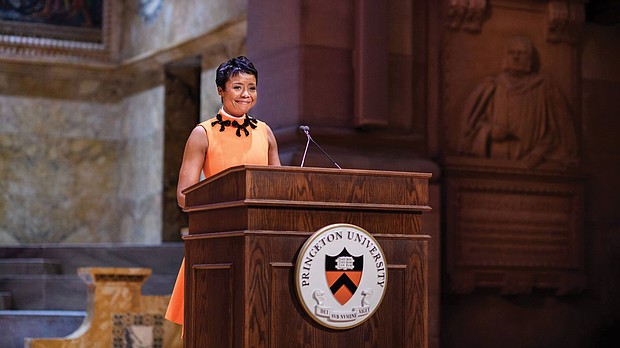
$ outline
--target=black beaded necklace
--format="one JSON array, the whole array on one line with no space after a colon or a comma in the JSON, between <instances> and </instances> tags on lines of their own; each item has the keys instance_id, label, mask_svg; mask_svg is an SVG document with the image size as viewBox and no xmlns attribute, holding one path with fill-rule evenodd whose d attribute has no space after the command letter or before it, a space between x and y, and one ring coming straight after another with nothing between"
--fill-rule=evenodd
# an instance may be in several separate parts
<instances>
[{"instance_id":1,"label":"black beaded necklace","mask_svg":"<svg viewBox=\"0 0 620 348\"><path fill-rule=\"evenodd\" d=\"M242 129L246 137L250 134L247 128L249 125L252 129L256 129L258 120L254 118L247 114L245 116L243 123L241 124L236 120L231 121L229 120L223 120L221 114L218 113L216 117L217 120L211 123L212 127L214 127L219 124L220 126L220 132L224 131L226 127L232 127L236 128L236 135L240 138Z\"/></svg>"}]
</instances>

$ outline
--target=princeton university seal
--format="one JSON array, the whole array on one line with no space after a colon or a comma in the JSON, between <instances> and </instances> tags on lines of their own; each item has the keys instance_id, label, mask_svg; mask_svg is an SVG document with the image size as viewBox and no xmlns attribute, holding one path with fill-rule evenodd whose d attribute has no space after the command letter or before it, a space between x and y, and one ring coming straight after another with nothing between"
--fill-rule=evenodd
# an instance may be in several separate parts
<instances>
[{"instance_id":1,"label":"princeton university seal","mask_svg":"<svg viewBox=\"0 0 620 348\"><path fill-rule=\"evenodd\" d=\"M383 298L387 283L387 262L380 246L371 234L359 227L348 224L333 224L325 227L314 233L303 245L297 258L295 279L297 293L301 303L308 314L321 325L335 329L345 329L354 327L369 319L379 306Z\"/></svg>"}]
</instances>

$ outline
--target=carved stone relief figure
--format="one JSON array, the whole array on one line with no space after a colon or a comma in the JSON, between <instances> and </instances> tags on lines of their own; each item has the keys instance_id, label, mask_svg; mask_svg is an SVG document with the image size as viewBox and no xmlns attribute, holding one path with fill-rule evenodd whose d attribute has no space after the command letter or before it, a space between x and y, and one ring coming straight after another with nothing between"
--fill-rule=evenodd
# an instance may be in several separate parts
<instances>
[{"instance_id":1,"label":"carved stone relief figure","mask_svg":"<svg viewBox=\"0 0 620 348\"><path fill-rule=\"evenodd\" d=\"M528 168L534 168L545 162L563 168L577 164L577 145L573 117L568 104L558 88L549 77L537 72L535 61L535 49L530 39L523 36L515 36L509 42L503 64L503 71L497 75L488 78L475 88L466 102L462 115L463 124L459 148L459 154L499 160L522 161Z\"/></svg>"}]
</instances>

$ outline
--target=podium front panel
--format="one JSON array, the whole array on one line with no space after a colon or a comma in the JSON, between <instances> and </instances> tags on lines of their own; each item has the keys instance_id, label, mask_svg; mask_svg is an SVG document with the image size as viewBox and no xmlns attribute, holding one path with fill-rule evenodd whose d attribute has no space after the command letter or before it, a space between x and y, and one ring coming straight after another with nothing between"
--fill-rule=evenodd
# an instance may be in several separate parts
<instances>
[{"instance_id":1,"label":"podium front panel","mask_svg":"<svg viewBox=\"0 0 620 348\"><path fill-rule=\"evenodd\" d=\"M197 299L186 314L186 320L194 326L185 334L189 347L215 346L220 347L355 347L362 346L427 347L427 249L428 237L409 235L374 235L384 250L388 264L388 283L383 301L378 309L369 320L354 328L343 330L329 329L317 324L304 310L295 292L294 277L297 253L311 233L289 232L260 232L247 231L235 233L218 233L186 237L187 262L192 265L188 275L199 279L189 281L194 284L185 295ZM199 290L200 295L192 294Z\"/></svg>"}]
</instances>

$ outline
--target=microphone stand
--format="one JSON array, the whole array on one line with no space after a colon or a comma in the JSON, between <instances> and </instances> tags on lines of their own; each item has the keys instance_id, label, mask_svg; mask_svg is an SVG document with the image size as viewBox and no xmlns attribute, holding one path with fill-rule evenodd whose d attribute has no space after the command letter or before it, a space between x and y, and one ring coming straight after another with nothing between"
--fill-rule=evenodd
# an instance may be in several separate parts
<instances>
[{"instance_id":1,"label":"microphone stand","mask_svg":"<svg viewBox=\"0 0 620 348\"><path fill-rule=\"evenodd\" d=\"M331 156L325 152L311 136L309 132L309 127L307 126L302 126L298 127L306 134L308 140L305 149L301 164L301 168L303 166L308 148L309 142L312 141L321 151L326 157L330 159L333 164L339 169L343 169L331 158Z\"/></svg>"},{"instance_id":2,"label":"microphone stand","mask_svg":"<svg viewBox=\"0 0 620 348\"><path fill-rule=\"evenodd\" d=\"M300 167L303 167L306 157L310 141L311 138L308 131L303 129L301 130L306 134L307 138L307 140Z\"/></svg>"}]
</instances>

